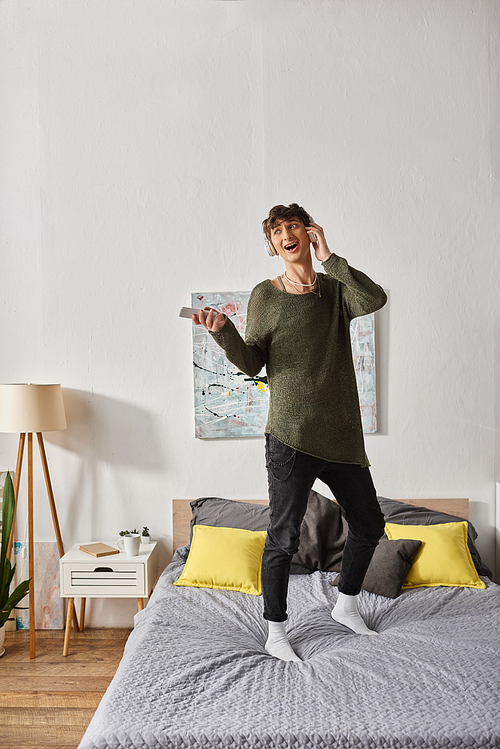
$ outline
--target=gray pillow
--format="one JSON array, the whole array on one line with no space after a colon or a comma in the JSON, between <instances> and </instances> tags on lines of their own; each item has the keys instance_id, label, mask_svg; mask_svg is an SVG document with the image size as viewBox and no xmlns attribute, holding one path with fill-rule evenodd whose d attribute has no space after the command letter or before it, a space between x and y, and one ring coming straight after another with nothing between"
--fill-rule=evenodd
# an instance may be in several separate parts
<instances>
[{"instance_id":1,"label":"gray pillow","mask_svg":"<svg viewBox=\"0 0 500 749\"><path fill-rule=\"evenodd\" d=\"M399 595L402 585L418 551L422 541L409 539L391 540L383 536L379 542L371 561L362 585L362 589L374 594L394 599ZM333 580L333 585L338 586L339 575Z\"/></svg>"},{"instance_id":2,"label":"gray pillow","mask_svg":"<svg viewBox=\"0 0 500 749\"><path fill-rule=\"evenodd\" d=\"M301 526L299 548L292 560L292 573L296 572L296 567L306 568L309 572L317 570L330 571L340 571L342 554L347 536L348 527L341 509L337 502L327 498L312 490L309 496L307 509Z\"/></svg>"},{"instance_id":3,"label":"gray pillow","mask_svg":"<svg viewBox=\"0 0 500 749\"><path fill-rule=\"evenodd\" d=\"M195 500L190 503L192 509L191 532L195 524L219 527L240 528L255 531L266 531L269 523L269 505L259 505L215 497L204 497Z\"/></svg>"},{"instance_id":4,"label":"gray pillow","mask_svg":"<svg viewBox=\"0 0 500 749\"><path fill-rule=\"evenodd\" d=\"M386 521L402 524L415 525L428 525L452 522L464 522L462 518L438 511L434 511L422 506L413 506L394 500L379 496L378 500ZM468 546L475 566L479 575L491 578L493 573L483 562L477 549L474 542L477 538L477 533L473 525L468 520Z\"/></svg>"}]
</instances>

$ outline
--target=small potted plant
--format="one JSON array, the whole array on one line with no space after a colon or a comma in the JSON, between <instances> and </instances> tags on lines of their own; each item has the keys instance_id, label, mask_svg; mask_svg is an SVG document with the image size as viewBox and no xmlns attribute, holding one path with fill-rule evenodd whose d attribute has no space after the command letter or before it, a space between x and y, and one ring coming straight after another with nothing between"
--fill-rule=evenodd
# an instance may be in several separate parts
<instances>
[{"instance_id":1,"label":"small potted plant","mask_svg":"<svg viewBox=\"0 0 500 749\"><path fill-rule=\"evenodd\" d=\"M10 595L10 586L14 577L15 567L11 566L7 553L13 523L15 504L14 491L10 472L7 472L3 491L1 552L0 557L0 657L4 652L5 624L12 610L28 592L31 579L21 582Z\"/></svg>"},{"instance_id":2,"label":"small potted plant","mask_svg":"<svg viewBox=\"0 0 500 749\"><path fill-rule=\"evenodd\" d=\"M123 530L119 532L120 537L126 536L132 534L137 534L140 532L136 529L132 529L134 530Z\"/></svg>"},{"instance_id":3,"label":"small potted plant","mask_svg":"<svg viewBox=\"0 0 500 749\"><path fill-rule=\"evenodd\" d=\"M143 527L141 538L141 543L146 544L150 544L151 540L149 531L148 527Z\"/></svg>"}]
</instances>

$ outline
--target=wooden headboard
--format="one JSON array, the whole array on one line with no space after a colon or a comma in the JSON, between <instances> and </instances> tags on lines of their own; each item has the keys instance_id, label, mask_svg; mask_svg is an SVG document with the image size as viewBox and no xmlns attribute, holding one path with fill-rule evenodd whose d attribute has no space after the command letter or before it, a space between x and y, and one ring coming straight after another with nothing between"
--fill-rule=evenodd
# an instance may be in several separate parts
<instances>
[{"instance_id":1,"label":"wooden headboard","mask_svg":"<svg viewBox=\"0 0 500 749\"><path fill-rule=\"evenodd\" d=\"M173 499L173 550L190 543L190 532L191 510L190 503L192 499ZM397 501L403 502L410 505L423 506L431 510L443 512L468 520L469 511L468 513L469 499L463 498L421 499L398 499ZM268 505L268 500L263 499L259 500L239 500L247 503L264 505Z\"/></svg>"}]
</instances>

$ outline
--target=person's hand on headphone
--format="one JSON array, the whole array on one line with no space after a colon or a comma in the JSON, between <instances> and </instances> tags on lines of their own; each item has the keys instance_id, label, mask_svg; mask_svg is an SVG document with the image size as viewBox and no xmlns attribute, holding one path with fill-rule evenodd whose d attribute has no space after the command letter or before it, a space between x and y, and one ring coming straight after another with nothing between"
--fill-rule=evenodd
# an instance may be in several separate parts
<instances>
[{"instance_id":1,"label":"person's hand on headphone","mask_svg":"<svg viewBox=\"0 0 500 749\"><path fill-rule=\"evenodd\" d=\"M311 221L310 225L305 228L310 238L317 260L323 262L327 260L332 253L330 251L325 238L323 228L316 223Z\"/></svg>"}]
</instances>

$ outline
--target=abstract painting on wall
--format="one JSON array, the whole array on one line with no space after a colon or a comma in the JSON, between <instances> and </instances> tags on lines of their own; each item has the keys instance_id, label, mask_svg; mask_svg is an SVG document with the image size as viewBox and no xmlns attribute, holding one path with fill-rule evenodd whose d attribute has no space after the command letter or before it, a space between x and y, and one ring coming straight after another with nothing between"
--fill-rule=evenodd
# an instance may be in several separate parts
<instances>
[{"instance_id":1,"label":"abstract painting on wall","mask_svg":"<svg viewBox=\"0 0 500 749\"><path fill-rule=\"evenodd\" d=\"M246 437L263 435L267 416L269 398L266 374L251 378L241 372L225 358L225 354L203 327L193 325L193 353L195 404L195 437L201 438ZM209 306L219 310L229 317L241 335L244 336L246 321L246 311L250 292L215 292L203 294L192 294L192 306L198 308Z\"/></svg>"},{"instance_id":2,"label":"abstract painting on wall","mask_svg":"<svg viewBox=\"0 0 500 749\"><path fill-rule=\"evenodd\" d=\"M56 542L34 542L35 552L35 629L63 629L63 606L60 594L59 559L58 547Z\"/></svg>"},{"instance_id":3,"label":"abstract painting on wall","mask_svg":"<svg viewBox=\"0 0 500 749\"><path fill-rule=\"evenodd\" d=\"M63 604L60 595L59 560L57 542L34 542L35 573L35 629L63 629ZM16 563L16 573L19 582L29 576L29 551L27 543L15 541L14 546L14 556ZM16 609L16 623L17 629L29 629L29 603L27 598L24 598Z\"/></svg>"},{"instance_id":4,"label":"abstract painting on wall","mask_svg":"<svg viewBox=\"0 0 500 749\"><path fill-rule=\"evenodd\" d=\"M193 326L193 352L195 415L195 437L205 439L263 436L266 423L269 401L269 391L265 370L255 377L249 377L228 361L223 351L202 326ZM373 314L351 321L351 338L364 432L372 433L377 431L374 318ZM197 308L209 306L222 312L230 318L240 334L245 337L246 311L250 292L192 293L192 307Z\"/></svg>"},{"instance_id":5,"label":"abstract painting on wall","mask_svg":"<svg viewBox=\"0 0 500 749\"><path fill-rule=\"evenodd\" d=\"M377 430L376 384L375 353L375 317L373 313L368 315L356 318L351 321L351 344L359 397L363 429L364 434L375 433Z\"/></svg>"}]
</instances>

